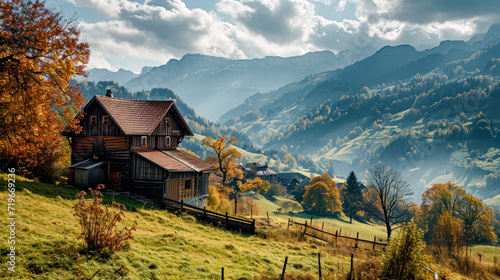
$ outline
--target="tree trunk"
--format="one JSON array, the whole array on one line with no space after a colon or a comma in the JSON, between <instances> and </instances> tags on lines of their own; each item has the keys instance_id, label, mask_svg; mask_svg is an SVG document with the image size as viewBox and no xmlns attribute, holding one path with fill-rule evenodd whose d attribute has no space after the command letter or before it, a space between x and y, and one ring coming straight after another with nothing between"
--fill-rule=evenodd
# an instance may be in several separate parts
<instances>
[{"instance_id":1,"label":"tree trunk","mask_svg":"<svg viewBox=\"0 0 500 280\"><path fill-rule=\"evenodd\" d=\"M238 203L237 198L235 193L234 197L235 203L235 210L234 213L236 217L237 214L237 201Z\"/></svg>"},{"instance_id":2,"label":"tree trunk","mask_svg":"<svg viewBox=\"0 0 500 280\"><path fill-rule=\"evenodd\" d=\"M386 223L387 237L388 242L390 239L390 238L392 231L391 225L388 223Z\"/></svg>"},{"instance_id":3,"label":"tree trunk","mask_svg":"<svg viewBox=\"0 0 500 280\"><path fill-rule=\"evenodd\" d=\"M222 183L222 184L225 188L226 184L226 180L227 176L226 178L227 174L226 176L227 173L225 172L221 173L223 174Z\"/></svg>"}]
</instances>

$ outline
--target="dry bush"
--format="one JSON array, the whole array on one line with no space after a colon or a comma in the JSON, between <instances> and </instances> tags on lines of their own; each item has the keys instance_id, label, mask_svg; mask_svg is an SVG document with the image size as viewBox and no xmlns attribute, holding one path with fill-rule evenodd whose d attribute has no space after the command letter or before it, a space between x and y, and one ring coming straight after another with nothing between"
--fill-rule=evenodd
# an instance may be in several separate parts
<instances>
[{"instance_id":1,"label":"dry bush","mask_svg":"<svg viewBox=\"0 0 500 280\"><path fill-rule=\"evenodd\" d=\"M382 273L382 265L378 258L370 258L355 264L354 267L353 271L353 275L347 277L352 277L349 279L377 280Z\"/></svg>"},{"instance_id":2,"label":"dry bush","mask_svg":"<svg viewBox=\"0 0 500 280\"><path fill-rule=\"evenodd\" d=\"M92 196L92 202L88 203L84 197L88 194L83 191L76 195L79 201L73 208L81 226L82 232L79 237L83 239L88 253L93 253L103 257L107 257L129 246L128 240L133 239L132 231L136 230L136 221L130 228L124 227L120 230L117 229L118 224L124 217L126 210L125 206L116 202L111 208L106 205L102 208L102 193L99 191L105 187L101 183L96 190L90 189Z\"/></svg>"},{"instance_id":3,"label":"dry bush","mask_svg":"<svg viewBox=\"0 0 500 280\"><path fill-rule=\"evenodd\" d=\"M383 260L384 266L384 273L386 277L397 279L420 279L423 275L422 266L426 265L423 253L425 248L425 243L423 240L423 232L417 228L413 222L407 225L404 225L399 233L391 242L389 249L385 255Z\"/></svg>"}]
</instances>

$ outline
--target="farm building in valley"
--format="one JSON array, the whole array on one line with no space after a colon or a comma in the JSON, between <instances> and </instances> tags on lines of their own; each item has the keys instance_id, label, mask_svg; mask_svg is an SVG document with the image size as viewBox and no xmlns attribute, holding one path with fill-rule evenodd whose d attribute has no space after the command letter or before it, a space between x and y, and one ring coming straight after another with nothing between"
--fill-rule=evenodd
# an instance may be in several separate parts
<instances>
[{"instance_id":1,"label":"farm building in valley","mask_svg":"<svg viewBox=\"0 0 500 280\"><path fill-rule=\"evenodd\" d=\"M71 156L72 165L69 169L69 183L79 187L93 187L102 182L107 188L119 191L129 191L143 195L162 204L164 198L185 202L185 203L203 207L205 203L205 198L208 194L209 174L215 168L210 164L188 153L177 148L184 137L193 135L173 101L149 101L114 98L109 90L106 96L94 96L82 109L83 117L80 123L83 130L79 133L66 134L72 149Z\"/></svg>"}]
</instances>

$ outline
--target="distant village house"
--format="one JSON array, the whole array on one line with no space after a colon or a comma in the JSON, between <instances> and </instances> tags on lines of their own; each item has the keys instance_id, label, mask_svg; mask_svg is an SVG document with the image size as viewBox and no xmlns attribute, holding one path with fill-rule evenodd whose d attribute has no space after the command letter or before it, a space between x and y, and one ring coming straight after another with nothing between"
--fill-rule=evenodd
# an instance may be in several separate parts
<instances>
[{"instance_id":1,"label":"distant village house","mask_svg":"<svg viewBox=\"0 0 500 280\"><path fill-rule=\"evenodd\" d=\"M272 183L278 183L277 173L268 166L267 164L263 165L253 162L255 163L251 163L244 165L240 164L238 168L243 171L244 178L247 179L254 179L258 177L263 180L266 180Z\"/></svg>"}]
</instances>

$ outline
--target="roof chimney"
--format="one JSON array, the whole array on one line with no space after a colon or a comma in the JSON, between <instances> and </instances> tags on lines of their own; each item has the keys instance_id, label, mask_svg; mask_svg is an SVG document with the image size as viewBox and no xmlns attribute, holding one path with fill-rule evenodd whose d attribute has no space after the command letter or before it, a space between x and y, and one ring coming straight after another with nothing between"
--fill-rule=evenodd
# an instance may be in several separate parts
<instances>
[{"instance_id":1,"label":"roof chimney","mask_svg":"<svg viewBox=\"0 0 500 280\"><path fill-rule=\"evenodd\" d=\"M113 97L113 94L111 89L107 89L106 93L106 97Z\"/></svg>"}]
</instances>

